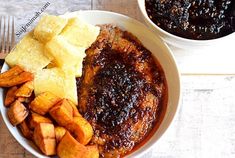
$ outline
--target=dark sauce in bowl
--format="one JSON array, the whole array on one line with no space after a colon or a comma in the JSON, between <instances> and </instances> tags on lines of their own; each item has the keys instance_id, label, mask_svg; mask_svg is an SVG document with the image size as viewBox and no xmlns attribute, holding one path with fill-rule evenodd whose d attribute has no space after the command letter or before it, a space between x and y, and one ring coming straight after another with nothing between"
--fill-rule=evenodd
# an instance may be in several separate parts
<instances>
[{"instance_id":1,"label":"dark sauce in bowl","mask_svg":"<svg viewBox=\"0 0 235 158\"><path fill-rule=\"evenodd\" d=\"M149 17L155 24L164 30L175 35L186 38L191 39L202 40L206 40L213 39L225 36L233 32L232 27L230 21L230 14L232 11L232 6L235 1L231 0L145 0L146 10Z\"/></svg>"}]
</instances>

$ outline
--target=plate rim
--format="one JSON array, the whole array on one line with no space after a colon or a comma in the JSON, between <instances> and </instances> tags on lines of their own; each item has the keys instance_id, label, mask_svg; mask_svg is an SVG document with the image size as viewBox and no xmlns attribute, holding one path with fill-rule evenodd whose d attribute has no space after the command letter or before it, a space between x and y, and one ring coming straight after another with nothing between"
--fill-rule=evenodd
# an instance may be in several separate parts
<instances>
[{"instance_id":1,"label":"plate rim","mask_svg":"<svg viewBox=\"0 0 235 158\"><path fill-rule=\"evenodd\" d=\"M162 136L168 130L175 118L175 115L178 113L179 105L181 101L181 79L180 72L177 65L176 60L171 50L167 44L158 36L153 33L147 26L133 18L130 17L126 15L114 12L102 10L80 10L78 11L71 12L67 12L63 15L70 14L75 14L77 15L81 13L89 13L87 14L101 13L106 14L110 16L116 16L124 18L130 20L135 23L139 25L147 30L151 33L153 34L154 38L153 40L157 40L161 42L161 43L165 48L168 52L167 54L170 59L171 57L171 59L176 71L178 89L177 96L177 104L174 111L173 115L169 118L169 122L166 128L159 136L158 140L157 140L149 147L143 151L137 153L137 151L146 145L150 140L149 140L142 146L139 149L128 155L125 157L132 157L134 153L138 155L134 155L135 157L138 156L138 157L149 151L159 140ZM41 151L36 152L34 151L32 146L28 147L25 143L27 142L21 142L23 141L19 139L15 133L15 127L10 124L9 120L6 115L5 115L1 109L6 108L3 104L3 99L0 103L0 108L1 116L3 119L3 121L13 137L19 144L33 155L39 157L48 158L48 157L39 152ZM5 72L3 71L7 69L8 66L5 61L2 67L1 72ZM4 93L2 88L0 88L0 97L3 97ZM16 129L19 134L21 135L19 129ZM25 141L31 141L26 139L22 136L24 140ZM164 120L166 116L165 115L163 120ZM168 97L168 102L169 100L169 95ZM117 24L118 26L118 21ZM52 156L55 157L57 156Z\"/></svg>"}]
</instances>

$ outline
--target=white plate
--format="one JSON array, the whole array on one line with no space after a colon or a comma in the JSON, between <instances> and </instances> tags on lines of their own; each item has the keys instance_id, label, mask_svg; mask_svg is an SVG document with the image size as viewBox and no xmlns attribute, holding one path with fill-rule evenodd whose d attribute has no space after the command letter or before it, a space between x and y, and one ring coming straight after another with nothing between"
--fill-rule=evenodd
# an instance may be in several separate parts
<instances>
[{"instance_id":1,"label":"white plate","mask_svg":"<svg viewBox=\"0 0 235 158\"><path fill-rule=\"evenodd\" d=\"M146 28L143 24L129 17L119 14L111 12L103 11L79 11L77 12L67 13L62 16L71 17L78 16L87 22L95 25L98 24L105 24L109 23L114 24L125 30L129 31L137 37L147 49L149 49L152 53L158 60L162 66L166 76L168 87L168 104L165 116L159 128L149 141L144 144L141 148L126 157L138 157L140 156L150 149L151 146L159 139L169 126L172 121L177 109L179 103L180 97L180 77L175 60L170 50L163 41ZM15 138L24 148L37 157L47 158L43 155L42 155L40 151L36 148L34 144L26 139L20 134L19 130L11 125L7 116L7 110L4 106L3 101L5 97L2 89L0 89L0 106L1 114L5 123L7 127L11 133ZM9 68L5 63L1 71L5 71Z\"/></svg>"}]
</instances>

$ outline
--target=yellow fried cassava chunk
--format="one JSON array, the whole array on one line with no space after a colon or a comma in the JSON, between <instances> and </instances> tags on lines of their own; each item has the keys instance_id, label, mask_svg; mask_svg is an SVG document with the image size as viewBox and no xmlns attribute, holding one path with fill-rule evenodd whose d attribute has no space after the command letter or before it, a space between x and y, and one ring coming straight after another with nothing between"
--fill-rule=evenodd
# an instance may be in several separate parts
<instances>
[{"instance_id":1,"label":"yellow fried cassava chunk","mask_svg":"<svg viewBox=\"0 0 235 158\"><path fill-rule=\"evenodd\" d=\"M44 15L40 20L38 24L37 25L34 30L34 34L35 38L44 43L45 43L51 39L55 36L59 34L67 23L67 19L58 16L50 15Z\"/></svg>"},{"instance_id":2,"label":"yellow fried cassava chunk","mask_svg":"<svg viewBox=\"0 0 235 158\"><path fill-rule=\"evenodd\" d=\"M67 39L70 43L79 47L83 47L87 48L91 46L91 45L96 39L99 34L100 30L100 27L89 24L85 22L78 18L73 18L69 19L68 23L65 27L61 33L61 35Z\"/></svg>"},{"instance_id":3,"label":"yellow fried cassava chunk","mask_svg":"<svg viewBox=\"0 0 235 158\"><path fill-rule=\"evenodd\" d=\"M32 72L33 73L38 71L39 70L40 70L46 66L50 63L51 59L48 58L45 52L44 45L35 39L33 37L32 32L30 32L22 39L10 53L6 56L5 60L11 67L15 65L18 65L22 67L26 71Z\"/></svg>"},{"instance_id":4,"label":"yellow fried cassava chunk","mask_svg":"<svg viewBox=\"0 0 235 158\"><path fill-rule=\"evenodd\" d=\"M70 99L76 106L77 104L77 92L75 75L72 73L68 73L59 68L53 68L49 69L45 69L41 71L40 71L35 75L34 84L34 91L36 96L39 95L39 94L47 91L52 93L61 98L65 98Z\"/></svg>"},{"instance_id":5,"label":"yellow fried cassava chunk","mask_svg":"<svg viewBox=\"0 0 235 158\"><path fill-rule=\"evenodd\" d=\"M74 67L75 75L77 77L81 77L82 75L83 59L79 59L78 61L77 59L77 62Z\"/></svg>"},{"instance_id":6,"label":"yellow fried cassava chunk","mask_svg":"<svg viewBox=\"0 0 235 158\"><path fill-rule=\"evenodd\" d=\"M62 68L66 70L70 69L74 69L76 77L77 76L81 76L82 66L81 64L85 55L85 48L83 47L77 47L69 43L66 39L59 35L55 37L46 44L46 51L53 57L53 61L57 67L58 67Z\"/></svg>"}]
</instances>

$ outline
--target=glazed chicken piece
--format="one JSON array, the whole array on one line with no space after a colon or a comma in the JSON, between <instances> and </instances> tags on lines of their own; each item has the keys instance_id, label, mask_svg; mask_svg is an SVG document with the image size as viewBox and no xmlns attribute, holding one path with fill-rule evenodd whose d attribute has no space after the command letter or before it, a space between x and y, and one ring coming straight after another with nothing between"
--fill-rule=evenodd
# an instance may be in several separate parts
<instances>
[{"instance_id":1,"label":"glazed chicken piece","mask_svg":"<svg viewBox=\"0 0 235 158\"><path fill-rule=\"evenodd\" d=\"M93 44L86 52L87 55L83 64L83 76L80 80L78 86L79 110L83 115L91 124L94 130L94 135L91 141L91 144L98 144L101 157L121 157L130 151L144 139L155 125L160 122L159 118L163 115L165 106L166 106L164 101L167 97L167 88L163 71L160 66L152 56L150 51L144 48L140 42L131 34L112 25L102 25L100 34L97 39Z\"/></svg>"}]
</instances>

